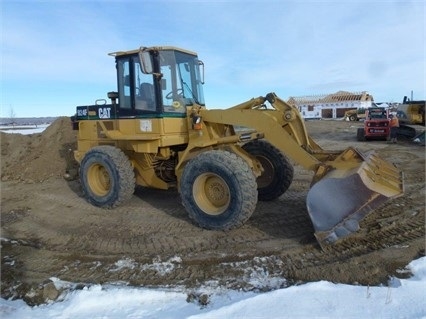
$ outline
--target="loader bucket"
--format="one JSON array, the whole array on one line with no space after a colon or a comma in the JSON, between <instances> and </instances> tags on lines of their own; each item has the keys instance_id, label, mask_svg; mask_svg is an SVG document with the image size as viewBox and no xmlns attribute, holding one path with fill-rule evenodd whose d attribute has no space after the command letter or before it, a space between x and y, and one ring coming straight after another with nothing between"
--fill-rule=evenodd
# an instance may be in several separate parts
<instances>
[{"instance_id":1,"label":"loader bucket","mask_svg":"<svg viewBox=\"0 0 426 319\"><path fill-rule=\"evenodd\" d=\"M315 236L322 248L358 230L360 221L369 213L388 200L402 195L404 191L403 186L403 173L392 164L380 158L374 152L364 155L353 148L348 148L333 161L329 164L335 168L312 186L307 196L307 208L315 230Z\"/></svg>"}]
</instances>

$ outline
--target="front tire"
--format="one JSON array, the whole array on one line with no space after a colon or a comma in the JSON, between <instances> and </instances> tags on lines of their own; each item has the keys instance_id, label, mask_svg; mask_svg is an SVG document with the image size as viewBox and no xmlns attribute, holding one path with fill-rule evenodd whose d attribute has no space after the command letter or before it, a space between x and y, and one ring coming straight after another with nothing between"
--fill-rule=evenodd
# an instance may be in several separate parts
<instances>
[{"instance_id":1,"label":"front tire","mask_svg":"<svg viewBox=\"0 0 426 319\"><path fill-rule=\"evenodd\" d=\"M135 179L133 169L129 160L125 154L120 150L112 146L96 146L89 150L82 159L80 166L80 179L83 191L86 198L93 205L106 208L111 208L117 206L131 198L135 188Z\"/></svg>"},{"instance_id":2,"label":"front tire","mask_svg":"<svg viewBox=\"0 0 426 319\"><path fill-rule=\"evenodd\" d=\"M287 191L293 180L294 169L287 158L275 147L265 140L255 140L243 145L243 149L256 158L261 164L264 170L261 176L257 177L258 193L258 199L261 201L270 201L277 198Z\"/></svg>"},{"instance_id":3,"label":"front tire","mask_svg":"<svg viewBox=\"0 0 426 319\"><path fill-rule=\"evenodd\" d=\"M221 150L205 151L192 159L186 166L183 172L180 183L180 189L182 202L189 214L189 217L202 228L217 230L227 230L239 227L245 223L250 217L254 211L257 203L257 187L255 177L248 165L239 157L236 154Z\"/></svg>"}]
</instances>

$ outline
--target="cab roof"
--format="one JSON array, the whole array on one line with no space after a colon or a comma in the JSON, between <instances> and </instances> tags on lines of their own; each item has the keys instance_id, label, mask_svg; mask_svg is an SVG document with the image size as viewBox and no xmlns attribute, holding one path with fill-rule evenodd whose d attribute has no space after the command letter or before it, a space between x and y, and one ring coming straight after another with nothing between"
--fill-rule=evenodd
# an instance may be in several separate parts
<instances>
[{"instance_id":1,"label":"cab roof","mask_svg":"<svg viewBox=\"0 0 426 319\"><path fill-rule=\"evenodd\" d=\"M113 56L119 56L135 54L139 52L143 49L150 51L164 51L171 50L178 51L192 55L197 56L197 53L192 51L172 46L162 46L144 47L142 46L138 49L126 51L119 51L108 53L108 55Z\"/></svg>"}]
</instances>

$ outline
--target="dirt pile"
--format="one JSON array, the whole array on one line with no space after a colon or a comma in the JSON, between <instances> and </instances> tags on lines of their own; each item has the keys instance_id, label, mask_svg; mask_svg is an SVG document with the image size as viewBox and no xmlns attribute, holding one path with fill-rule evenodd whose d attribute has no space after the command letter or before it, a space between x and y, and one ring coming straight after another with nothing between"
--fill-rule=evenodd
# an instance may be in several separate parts
<instances>
[{"instance_id":1,"label":"dirt pile","mask_svg":"<svg viewBox=\"0 0 426 319\"><path fill-rule=\"evenodd\" d=\"M69 117L60 117L55 121L41 133L26 135L18 134L0 133L1 145L1 181L17 180L30 183L43 181L52 178L62 178L66 171L75 170L77 164L73 157L73 150L76 149L76 131L73 132Z\"/></svg>"}]
</instances>

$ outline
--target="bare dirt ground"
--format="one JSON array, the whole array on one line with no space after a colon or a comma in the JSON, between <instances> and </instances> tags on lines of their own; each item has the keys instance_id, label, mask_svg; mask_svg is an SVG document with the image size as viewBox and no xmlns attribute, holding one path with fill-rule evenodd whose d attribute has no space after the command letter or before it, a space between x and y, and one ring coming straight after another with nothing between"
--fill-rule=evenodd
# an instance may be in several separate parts
<instances>
[{"instance_id":1,"label":"bare dirt ground","mask_svg":"<svg viewBox=\"0 0 426 319\"><path fill-rule=\"evenodd\" d=\"M396 145L381 141L356 142L356 130L362 123L326 120L306 122L309 133L323 149L344 149L352 145L363 152L373 150L402 169L405 176L405 194L381 206L362 221L360 231L324 251L318 245L313 235L313 228L307 212L305 200L312 174L295 165L295 178L289 190L277 200L270 202L259 202L253 217L241 228L226 232L203 230L191 223L182 205L178 192L138 188L130 201L116 209L106 210L92 206L83 199L78 179L66 181L63 177L66 171L75 176L76 167L71 150L75 148L76 134L71 128L69 118L59 118L40 135L1 134L1 297L27 298L30 290L39 289L52 277L83 284L118 282L138 286L172 287L176 286L195 287L206 284L249 290L253 289L268 290L300 282L326 280L333 282L370 285L384 284L412 260L425 255L425 148L403 139Z\"/></svg>"}]
</instances>

